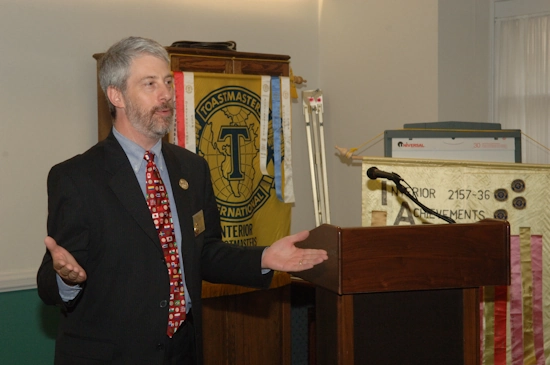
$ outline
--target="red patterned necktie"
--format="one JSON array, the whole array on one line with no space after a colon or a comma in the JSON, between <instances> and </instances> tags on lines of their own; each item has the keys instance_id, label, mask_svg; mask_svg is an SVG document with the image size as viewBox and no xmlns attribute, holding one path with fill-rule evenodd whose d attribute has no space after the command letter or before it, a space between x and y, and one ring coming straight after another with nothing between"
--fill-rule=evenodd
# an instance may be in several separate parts
<instances>
[{"instance_id":1,"label":"red patterned necktie","mask_svg":"<svg viewBox=\"0 0 550 365\"><path fill-rule=\"evenodd\" d=\"M147 162L146 171L146 183L147 203L151 212L154 223L158 233L169 274L170 286L169 316L167 330L167 336L172 337L179 327L184 321L186 317L184 289L182 279L178 249L175 238L174 229L168 196L163 182L157 167L154 161L154 155L151 151L146 151L144 158Z\"/></svg>"}]
</instances>

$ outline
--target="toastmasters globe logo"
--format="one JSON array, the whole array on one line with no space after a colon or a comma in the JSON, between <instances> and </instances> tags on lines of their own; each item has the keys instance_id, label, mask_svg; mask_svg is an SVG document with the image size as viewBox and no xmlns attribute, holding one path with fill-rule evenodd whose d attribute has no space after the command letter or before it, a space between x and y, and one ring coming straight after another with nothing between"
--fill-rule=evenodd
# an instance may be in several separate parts
<instances>
[{"instance_id":1,"label":"toastmasters globe logo","mask_svg":"<svg viewBox=\"0 0 550 365\"><path fill-rule=\"evenodd\" d=\"M261 101L259 96L245 88L237 86L225 86L211 92L199 102L195 109L195 115L197 123L197 135L198 141L197 152L207 160L210 167L213 184L222 221L231 222L242 222L247 220L268 200L273 182L273 177L262 175L259 170L260 122L260 111ZM273 160L273 144L268 144L267 163Z\"/></svg>"}]
</instances>

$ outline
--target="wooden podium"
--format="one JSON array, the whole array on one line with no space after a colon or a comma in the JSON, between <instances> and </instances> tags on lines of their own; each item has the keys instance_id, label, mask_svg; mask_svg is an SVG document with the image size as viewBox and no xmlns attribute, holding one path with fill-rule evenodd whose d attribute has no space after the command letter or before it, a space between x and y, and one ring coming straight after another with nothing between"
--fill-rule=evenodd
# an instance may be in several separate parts
<instances>
[{"instance_id":1,"label":"wooden podium","mask_svg":"<svg viewBox=\"0 0 550 365\"><path fill-rule=\"evenodd\" d=\"M496 220L484 220L474 224L459 224L342 228L330 225L323 225L311 231L309 239L297 245L301 247L322 248L328 251L329 259L310 270L295 275L316 285L317 365L352 364L415 364L480 365L480 347L479 288L483 286L510 285L510 228L507 222Z\"/></svg>"}]
</instances>

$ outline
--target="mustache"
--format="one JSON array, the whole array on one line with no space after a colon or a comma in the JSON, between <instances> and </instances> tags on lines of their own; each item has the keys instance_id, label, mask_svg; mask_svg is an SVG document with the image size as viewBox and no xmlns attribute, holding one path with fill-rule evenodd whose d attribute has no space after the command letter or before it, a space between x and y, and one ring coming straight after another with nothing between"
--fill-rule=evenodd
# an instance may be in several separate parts
<instances>
[{"instance_id":1,"label":"mustache","mask_svg":"<svg viewBox=\"0 0 550 365\"><path fill-rule=\"evenodd\" d=\"M157 112L158 111L164 111L169 110L172 112L174 112L175 107L173 101L168 101L156 106L151 109L151 114L153 114Z\"/></svg>"}]
</instances>

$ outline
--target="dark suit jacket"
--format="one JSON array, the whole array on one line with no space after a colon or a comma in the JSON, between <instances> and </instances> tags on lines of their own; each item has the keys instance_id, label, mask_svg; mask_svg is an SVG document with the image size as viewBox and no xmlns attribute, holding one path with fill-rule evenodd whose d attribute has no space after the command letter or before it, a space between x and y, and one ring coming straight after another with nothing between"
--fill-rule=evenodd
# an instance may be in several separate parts
<instances>
[{"instance_id":1,"label":"dark suit jacket","mask_svg":"<svg viewBox=\"0 0 550 365\"><path fill-rule=\"evenodd\" d=\"M165 303L169 296L169 280L160 243L141 189L122 147L111 132L108 138L84 153L53 167L48 177L48 234L73 254L86 271L88 277L80 294L75 300L65 304L60 298L50 254L46 252L37 277L39 295L46 304L56 304L62 308L60 325L56 346L56 364L162 364L162 352L156 347L165 337L168 307ZM244 248L222 243L219 216L210 178L209 167L204 159L184 149L164 142L162 150L169 173L182 233L182 253L187 287L192 301L198 359L197 364L202 363L201 280L267 288L273 274L262 275L260 268L262 248ZM198 236L194 235L192 215L203 210L206 230ZM179 187L180 178L187 180L189 186L187 191Z\"/></svg>"}]
</instances>

